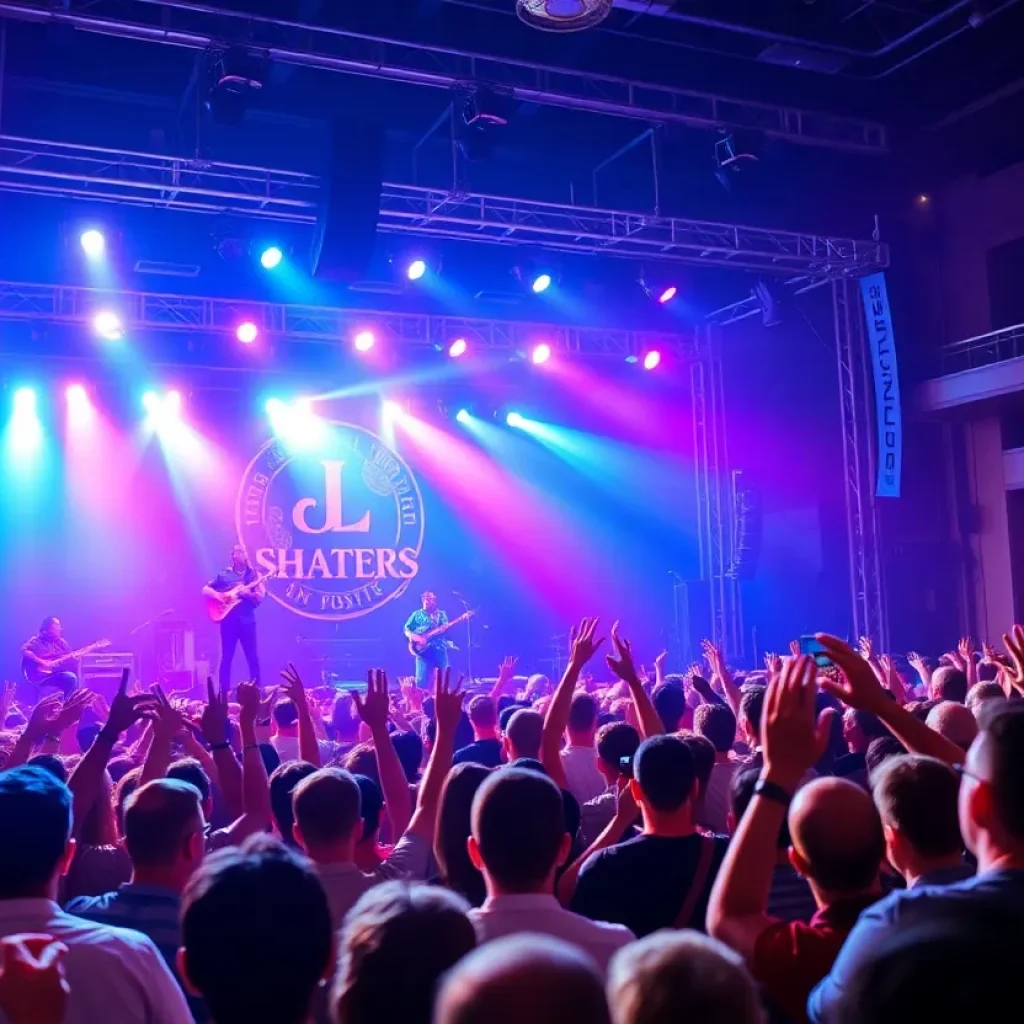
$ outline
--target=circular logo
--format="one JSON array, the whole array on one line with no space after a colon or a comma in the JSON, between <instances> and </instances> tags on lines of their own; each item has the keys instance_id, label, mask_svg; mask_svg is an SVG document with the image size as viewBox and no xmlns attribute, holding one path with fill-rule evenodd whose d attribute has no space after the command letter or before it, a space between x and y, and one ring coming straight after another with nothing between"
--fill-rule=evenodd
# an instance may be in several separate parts
<instances>
[{"instance_id":1,"label":"circular logo","mask_svg":"<svg viewBox=\"0 0 1024 1024\"><path fill-rule=\"evenodd\" d=\"M267 593L291 611L308 618L338 621L364 616L404 592L417 573L424 528L422 494L407 464L378 437L361 427L343 422L321 421L322 433L313 445L295 448L276 438L264 444L247 467L237 494L236 525L238 536L260 574L267 576Z\"/></svg>"}]
</instances>

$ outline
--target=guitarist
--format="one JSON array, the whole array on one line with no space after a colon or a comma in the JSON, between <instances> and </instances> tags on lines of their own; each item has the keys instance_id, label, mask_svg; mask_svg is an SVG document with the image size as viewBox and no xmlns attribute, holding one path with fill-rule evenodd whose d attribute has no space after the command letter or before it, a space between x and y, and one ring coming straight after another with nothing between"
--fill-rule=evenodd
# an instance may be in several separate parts
<instances>
[{"instance_id":1,"label":"guitarist","mask_svg":"<svg viewBox=\"0 0 1024 1024\"><path fill-rule=\"evenodd\" d=\"M78 688L78 678L66 658L73 651L63 636L63 628L59 618L52 616L43 620L38 634L26 641L21 650L26 678L39 686L50 686L62 689L66 698Z\"/></svg>"},{"instance_id":2,"label":"guitarist","mask_svg":"<svg viewBox=\"0 0 1024 1024\"><path fill-rule=\"evenodd\" d=\"M231 682L231 669L236 648L240 643L247 665L249 674L248 679L259 686L260 680L260 668L257 643L255 610L266 595L266 588L262 584L242 597L240 603L220 622L221 644L221 657L219 669L219 693L229 694ZM254 583L259 577L249 560L244 547L237 545L232 549L230 566L222 571L203 588L203 594L228 604L230 600L227 592L240 585Z\"/></svg>"},{"instance_id":3,"label":"guitarist","mask_svg":"<svg viewBox=\"0 0 1024 1024\"><path fill-rule=\"evenodd\" d=\"M415 661L415 681L418 688L429 687L434 669L439 668L443 670L448 667L448 644L443 636L436 637L421 646L415 641L418 636L448 623L448 618L445 612L438 609L436 595L428 591L421 595L421 608L415 611L405 624L404 633L416 650Z\"/></svg>"}]
</instances>

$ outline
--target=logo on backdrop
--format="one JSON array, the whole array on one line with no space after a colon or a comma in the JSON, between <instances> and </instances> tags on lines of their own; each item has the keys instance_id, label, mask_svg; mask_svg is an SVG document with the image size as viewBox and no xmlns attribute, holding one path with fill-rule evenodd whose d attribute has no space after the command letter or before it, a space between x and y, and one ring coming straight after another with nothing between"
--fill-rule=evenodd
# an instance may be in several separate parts
<instances>
[{"instance_id":1,"label":"logo on backdrop","mask_svg":"<svg viewBox=\"0 0 1024 1024\"><path fill-rule=\"evenodd\" d=\"M876 487L876 496L898 498L900 494L902 462L902 416L897 362L890 309L884 273L880 272L862 278L860 282L873 370L876 411L878 464Z\"/></svg>"},{"instance_id":2,"label":"logo on backdrop","mask_svg":"<svg viewBox=\"0 0 1024 1024\"><path fill-rule=\"evenodd\" d=\"M259 571L277 573L268 583L268 594L295 613L313 619L340 621L366 615L404 592L418 571L424 526L422 497L413 474L400 456L369 431L348 423L328 422L326 438L312 451L293 451L278 439L266 442L246 469L236 501L237 535Z\"/></svg>"}]
</instances>

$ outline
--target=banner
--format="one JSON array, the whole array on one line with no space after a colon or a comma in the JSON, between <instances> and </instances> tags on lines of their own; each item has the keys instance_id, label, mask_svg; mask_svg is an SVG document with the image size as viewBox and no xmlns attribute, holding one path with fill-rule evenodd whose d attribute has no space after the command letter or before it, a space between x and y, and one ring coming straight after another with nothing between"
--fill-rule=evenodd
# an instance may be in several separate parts
<instances>
[{"instance_id":1,"label":"banner","mask_svg":"<svg viewBox=\"0 0 1024 1024\"><path fill-rule=\"evenodd\" d=\"M902 465L902 417L897 362L890 309L884 273L878 272L860 280L873 373L878 437L876 496L894 498L900 497Z\"/></svg>"}]
</instances>

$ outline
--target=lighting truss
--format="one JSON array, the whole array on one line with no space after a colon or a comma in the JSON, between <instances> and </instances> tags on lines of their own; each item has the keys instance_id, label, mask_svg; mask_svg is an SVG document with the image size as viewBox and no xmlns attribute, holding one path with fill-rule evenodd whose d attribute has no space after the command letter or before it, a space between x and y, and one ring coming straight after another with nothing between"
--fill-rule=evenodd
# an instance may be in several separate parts
<instances>
[{"instance_id":1,"label":"lighting truss","mask_svg":"<svg viewBox=\"0 0 1024 1024\"><path fill-rule=\"evenodd\" d=\"M713 129L749 129L799 144L879 154L887 151L885 128L876 122L823 114L757 101L737 99L664 85L480 54L454 48L368 36L338 28L301 24L177 0L134 0L132 20L123 16L125 5L117 0L72 0L63 4L17 0L0 0L0 18L57 23L85 31L203 51L241 40L273 61L436 88L467 90L480 83L507 90L523 101L659 123L676 123Z\"/></svg>"},{"instance_id":2,"label":"lighting truss","mask_svg":"<svg viewBox=\"0 0 1024 1024\"><path fill-rule=\"evenodd\" d=\"M527 245L550 250L723 267L776 275L808 275L818 279L863 274L888 265L888 247L876 242L640 213L451 191L403 184L384 184L379 227L384 232L503 245ZM278 221L313 223L319 196L319 178L305 173L244 165L195 161L175 157L5 135L0 135L0 191L102 200L187 211L239 215Z\"/></svg>"},{"instance_id":3,"label":"lighting truss","mask_svg":"<svg viewBox=\"0 0 1024 1024\"><path fill-rule=\"evenodd\" d=\"M241 318L256 322L263 336L284 338L288 341L337 345L344 343L355 329L371 325L380 338L402 346L446 349L454 337L465 337L473 350L522 354L540 339L549 343L554 352L578 357L626 359L654 348L682 361L696 358L696 343L692 334L560 325L503 320L231 300L222 298L0 281L0 322L22 321L61 324L87 324L99 309L117 309L127 331L142 330L153 332L203 332L233 336Z\"/></svg>"}]
</instances>

